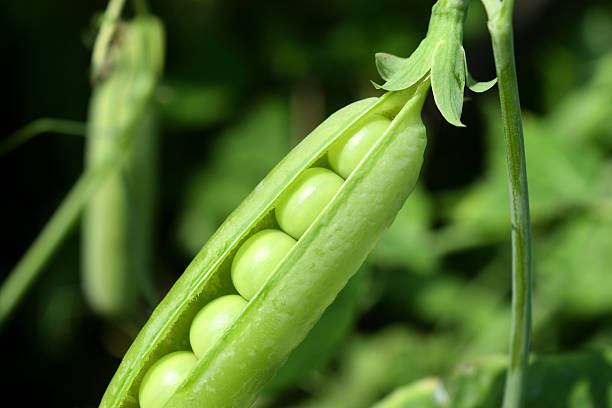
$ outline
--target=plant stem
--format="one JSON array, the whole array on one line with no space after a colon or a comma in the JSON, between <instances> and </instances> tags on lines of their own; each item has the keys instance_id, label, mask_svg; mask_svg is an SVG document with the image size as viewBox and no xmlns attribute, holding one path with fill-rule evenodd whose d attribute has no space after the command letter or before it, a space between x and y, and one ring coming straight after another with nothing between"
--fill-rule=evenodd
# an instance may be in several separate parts
<instances>
[{"instance_id":1,"label":"plant stem","mask_svg":"<svg viewBox=\"0 0 612 408\"><path fill-rule=\"evenodd\" d=\"M40 134L51 132L72 135L85 136L86 132L86 127L85 123L75 121L50 118L42 118L33 121L15 132L0 142L0 157L15 149Z\"/></svg>"},{"instance_id":2,"label":"plant stem","mask_svg":"<svg viewBox=\"0 0 612 408\"><path fill-rule=\"evenodd\" d=\"M489 32L491 37L497 75L506 150L509 184L512 233L512 317L510 343L510 357L505 386L503 408L519 408L523 401L525 382L529 353L531 330L531 285L532 277L531 238L528 191L521 114L515 63L512 24L512 17L514 5L514 0L504 0L500 7L487 7Z\"/></svg>"},{"instance_id":3,"label":"plant stem","mask_svg":"<svg viewBox=\"0 0 612 408\"><path fill-rule=\"evenodd\" d=\"M11 272L0 289L0 329L3 327L11 313L32 284L41 272L51 256L75 223L79 216L85 204L112 167L113 160L109 160L96 167L86 170L80 177L64 200L25 254Z\"/></svg>"},{"instance_id":4,"label":"plant stem","mask_svg":"<svg viewBox=\"0 0 612 408\"><path fill-rule=\"evenodd\" d=\"M125 0L109 0L108 4L103 17L100 28L93 47L91 65L91 76L92 82L95 82L99 76L107 56L108 51L118 22L125 2Z\"/></svg>"}]
</instances>

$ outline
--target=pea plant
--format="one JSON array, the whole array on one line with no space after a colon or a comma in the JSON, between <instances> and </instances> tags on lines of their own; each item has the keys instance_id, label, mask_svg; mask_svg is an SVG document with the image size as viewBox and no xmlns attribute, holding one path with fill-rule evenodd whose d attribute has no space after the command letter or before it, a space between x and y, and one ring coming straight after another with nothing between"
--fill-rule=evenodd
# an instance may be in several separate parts
<instances>
[{"instance_id":1,"label":"pea plant","mask_svg":"<svg viewBox=\"0 0 612 408\"><path fill-rule=\"evenodd\" d=\"M120 43L107 50L102 63L94 61L96 86L91 100L86 151L86 171L114 159L116 163L87 202L82 220L83 258L83 285L85 294L92 308L102 315L111 318L124 317L133 311L143 288L151 300L150 278L146 271L150 269L151 238L155 177L155 157L156 147L155 114L151 102L152 94L157 85L163 62L163 30L160 22L152 16L141 16L115 27L115 35ZM104 69L111 71L106 77L100 78Z\"/></svg>"},{"instance_id":2,"label":"pea plant","mask_svg":"<svg viewBox=\"0 0 612 408\"><path fill-rule=\"evenodd\" d=\"M467 78L471 89L482 91L493 85L476 83L469 77L462 41L462 29L469 2L441 1L434 5L428 35L409 59L403 59L387 54L377 55L378 70L386 81L380 88L389 92L377 99L357 102L339 111L324 122L283 160L225 222L202 249L156 310L130 348L103 398L102 406L109 407L137 404L144 407L181 406L192 404L214 406L247 406L253 404L257 392L305 336L363 261L392 220L414 187L422 164L425 136L420 114L424 97L431 84L436 103L444 117L451 123L460 126L463 90ZM524 359L508 376L507 406L520 406L522 373L528 348L529 325L518 328L528 334L519 345L526 349L517 355ZM527 210L516 217L526 225L527 259L519 253L515 262L526 268L524 279L529 279L529 223ZM509 162L524 170L521 147L516 151L509 151ZM519 287L528 306L530 295L528 288ZM507 15L513 6L506 3L502 8ZM516 78L509 88L516 92ZM523 138L520 132L507 138ZM527 200L526 189L518 193Z\"/></svg>"},{"instance_id":3,"label":"pea plant","mask_svg":"<svg viewBox=\"0 0 612 408\"><path fill-rule=\"evenodd\" d=\"M556 359L530 355L532 326L536 333L546 327L545 317L532 318L532 273L531 226L527 178L529 142L524 141L513 41L514 0L483 0L497 78L483 83L471 78L463 41L470 0L438 0L432 7L427 33L406 59L389 53L376 53L375 66L382 80L372 82L377 96L359 99L330 115L283 157L224 220L201 248L134 336L101 398L100 407L268 407L283 403L270 395L299 380L291 367L308 365L313 355L338 353L335 369L310 382L313 398L294 407L494 407L515 408L543 403L537 390L547 395L567 378ZM162 84L165 34L161 20L153 15L143 1L133 1L134 16L127 18L122 0L110 0L97 34L91 62L93 88L86 127L58 121L52 124L69 133L86 133L85 171L0 290L0 324L4 324L81 214L81 284L89 309L112 322L124 322L136 315L139 300L158 303L150 276L155 192L158 104L172 90ZM509 235L511 240L503 255L510 259L511 325L483 327L487 322L505 321L494 314L503 307L485 291L443 280L411 293L415 305L431 313L440 298L453 299L442 324L465 319L469 327L450 341L417 339L411 333L396 329L343 344L343 322L355 320L363 292L376 285L373 271L381 265L409 264L430 274L440 255ZM510 192L483 201L481 194L473 200L498 210L492 220L465 195L465 204L450 209L452 214L475 213L473 226L453 224L431 236L428 215L432 205L418 180L427 159L428 132L422 116L429 94L440 116L457 129L472 124L462 117L465 87L475 93L485 93L497 84L500 113L491 108L489 123L502 123L503 135L493 137L507 168L499 172L500 155L494 156L492 175L504 174ZM430 354L432 372L440 372L458 353L466 353L456 360L474 362L445 379L422 374L411 358L416 354ZM237 176L226 168L236 145L244 146L249 126L235 131L219 161L218 174ZM598 354L569 356L563 366L580 374L607 359ZM481 358L481 344L505 344L509 332L508 355ZM10 149L41 129L33 128L16 135L1 147ZM562 302L535 302L540 313L554 314ZM412 284L404 275L392 284L399 293ZM525 119L527 134L549 126ZM257 113L258 118L277 112L272 104ZM195 213L212 214L215 209L196 205ZM501 192L499 176L488 183ZM403 239L409 230L415 242ZM575 201L575 206L596 204ZM454 343L470 343L471 349Z\"/></svg>"},{"instance_id":4,"label":"pea plant","mask_svg":"<svg viewBox=\"0 0 612 408\"><path fill-rule=\"evenodd\" d=\"M92 55L92 81L94 89L91 99L86 134L85 170L73 188L28 251L14 268L3 287L0 296L0 325L4 323L23 295L36 279L55 250L83 210L82 234L83 254L82 280L85 297L93 310L109 319L124 320L133 312L142 293L147 294L150 302L153 297L148 270L151 248L150 236L153 222L153 209L155 170L155 115L152 103L152 95L157 86L163 64L163 28L157 19L144 13L128 22L117 22L123 2L111 0ZM5 150L15 147L36 133L47 128L30 126L5 142ZM51 121L61 132L75 127L72 123Z\"/></svg>"}]
</instances>

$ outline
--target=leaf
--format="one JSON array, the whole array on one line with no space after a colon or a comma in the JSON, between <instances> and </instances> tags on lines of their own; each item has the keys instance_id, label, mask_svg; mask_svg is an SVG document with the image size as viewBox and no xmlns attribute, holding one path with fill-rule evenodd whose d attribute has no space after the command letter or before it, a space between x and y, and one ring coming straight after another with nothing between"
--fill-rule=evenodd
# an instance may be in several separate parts
<instances>
[{"instance_id":1,"label":"leaf","mask_svg":"<svg viewBox=\"0 0 612 408\"><path fill-rule=\"evenodd\" d=\"M474 79L469 72L466 58L465 49L461 45L461 51L464 63L465 70L465 74L467 79L467 84L468 88L474 92L478 93L482 93L492 88L497 82L497 77L493 78L494 79L484 82L480 82Z\"/></svg>"},{"instance_id":2,"label":"leaf","mask_svg":"<svg viewBox=\"0 0 612 408\"><path fill-rule=\"evenodd\" d=\"M612 265L612 233L612 224L610 220L601 219L591 214L586 214L565 223L541 251L538 264L538 280L545 284L541 291L557 302L562 310L568 315L584 318L605 316L612 311L612 298L610 294L610 286L612 282L610 275L610 265Z\"/></svg>"},{"instance_id":3,"label":"leaf","mask_svg":"<svg viewBox=\"0 0 612 408\"><path fill-rule=\"evenodd\" d=\"M587 145L582 140L569 140L558 132L555 124L548 120L525 113L523 119L528 180L530 195L530 203L533 225L541 224L562 215L572 208L583 206L601 194L597 189L603 173L601 153ZM494 104L487 104L487 120L489 127L487 136L488 150L486 178L471 186L469 190L462 193L452 210L451 217L456 225L500 237L505 236L509 225L508 206L508 193L506 177L505 150L501 126L495 125L499 116L499 108Z\"/></svg>"},{"instance_id":4,"label":"leaf","mask_svg":"<svg viewBox=\"0 0 612 408\"><path fill-rule=\"evenodd\" d=\"M556 99L554 112L547 118L550 125L562 138L574 141L581 141L588 142L595 141L609 149L612 145L612 130L610 118L612 114L612 100L610 96L612 89L612 51L610 53L596 61L594 73L586 84L566 94L562 100Z\"/></svg>"},{"instance_id":5,"label":"leaf","mask_svg":"<svg viewBox=\"0 0 612 408\"><path fill-rule=\"evenodd\" d=\"M576 408L609 407L611 402L612 388L612 351L601 352L581 352L533 358L528 368L524 407L555 407ZM456 408L497 408L501 406L505 378L506 358L501 356L491 356L461 367L458 372L445 382L445 387L434 379L423 379L402 387L391 396L398 399L405 393L401 404L376 405L377 408L415 408L445 406ZM449 393L447 405L426 405L424 401L435 400L441 390Z\"/></svg>"},{"instance_id":6,"label":"leaf","mask_svg":"<svg viewBox=\"0 0 612 408\"><path fill-rule=\"evenodd\" d=\"M405 64L407 59L403 58L387 53L380 52L375 54L375 60L377 69L380 75L385 81L390 80L393 75L398 71L403 68Z\"/></svg>"},{"instance_id":7,"label":"leaf","mask_svg":"<svg viewBox=\"0 0 612 408\"><path fill-rule=\"evenodd\" d=\"M482 93L492 88L497 82L497 78L484 82L480 82L474 79L466 68L467 87L472 91L478 93Z\"/></svg>"},{"instance_id":8,"label":"leaf","mask_svg":"<svg viewBox=\"0 0 612 408\"><path fill-rule=\"evenodd\" d=\"M410 57L405 59L393 56L389 54L381 53L376 54L376 63L379 74L387 81L380 87L385 90L392 91L406 89L413 85L425 76L431 68L431 64L433 52L432 40L427 36L420 44Z\"/></svg>"},{"instance_id":9,"label":"leaf","mask_svg":"<svg viewBox=\"0 0 612 408\"><path fill-rule=\"evenodd\" d=\"M296 405L289 405L294 408L369 408L383 395L402 385L420 378L432 372L440 372L444 370L453 355L452 343L445 338L437 337L424 337L419 333L400 326L389 327L370 335L357 335L346 344L337 367L323 379L314 384L317 389L309 389L313 394L313 398ZM276 408L280 404L271 404Z\"/></svg>"},{"instance_id":10,"label":"leaf","mask_svg":"<svg viewBox=\"0 0 612 408\"><path fill-rule=\"evenodd\" d=\"M439 260L438 253L435 249L430 230L432 222L432 200L421 186L417 186L396 217L393 223L368 258L368 261L382 267L406 267L418 273L429 273L434 272Z\"/></svg>"},{"instance_id":11,"label":"leaf","mask_svg":"<svg viewBox=\"0 0 612 408\"><path fill-rule=\"evenodd\" d=\"M188 128L197 128L212 125L225 119L231 115L234 109L235 99L232 89L224 85L208 84L202 84L190 82L169 81L159 92L159 107L164 120L173 125Z\"/></svg>"},{"instance_id":12,"label":"leaf","mask_svg":"<svg viewBox=\"0 0 612 408\"><path fill-rule=\"evenodd\" d=\"M465 69L462 52L462 48L459 42L453 41L441 40L437 45L433 55L433 59L431 73L431 82L434 99L443 117L450 123L456 126L463 127L460 119L463 103L463 93L465 85Z\"/></svg>"},{"instance_id":13,"label":"leaf","mask_svg":"<svg viewBox=\"0 0 612 408\"><path fill-rule=\"evenodd\" d=\"M580 352L549 356L535 357L530 363L527 375L528 379L525 392L525 407L564 407L571 408L610 407L609 395L612 391L612 353L607 352ZM453 408L493 408L501 405L505 373L505 359L498 357L492 357L462 368L458 374L447 382Z\"/></svg>"},{"instance_id":14,"label":"leaf","mask_svg":"<svg viewBox=\"0 0 612 408\"><path fill-rule=\"evenodd\" d=\"M211 158L206 165L197 170L188 182L188 190L179 222L179 241L186 253L195 253L237 204L244 198L265 175L283 156L288 149L289 114L283 100L272 99L263 101L251 109L251 114L243 121L223 133L210 154Z\"/></svg>"},{"instance_id":15,"label":"leaf","mask_svg":"<svg viewBox=\"0 0 612 408\"><path fill-rule=\"evenodd\" d=\"M425 408L433 408L450 407L447 393L442 383L439 379L431 377L423 379L399 388L379 402L372 406L372 408L402 408L410 406Z\"/></svg>"}]
</instances>

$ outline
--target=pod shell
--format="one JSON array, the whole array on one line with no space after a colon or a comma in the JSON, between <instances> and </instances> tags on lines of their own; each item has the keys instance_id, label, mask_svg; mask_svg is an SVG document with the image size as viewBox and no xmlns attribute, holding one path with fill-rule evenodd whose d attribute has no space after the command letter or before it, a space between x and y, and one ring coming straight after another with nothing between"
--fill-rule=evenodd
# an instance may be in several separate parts
<instances>
[{"instance_id":1,"label":"pod shell","mask_svg":"<svg viewBox=\"0 0 612 408\"><path fill-rule=\"evenodd\" d=\"M132 244L128 229L130 204L123 166L114 166L88 202L85 208L82 221L82 284L86 299L90 307L101 315L115 317L123 315L135 305L137 287L133 273ZM92 98L88 123L88 135L86 147L86 165L91 168L99 165L119 151L118 141L119 131L113 125L113 119L116 115L116 105L122 105L113 79L97 88Z\"/></svg>"},{"instance_id":2,"label":"pod shell","mask_svg":"<svg viewBox=\"0 0 612 408\"><path fill-rule=\"evenodd\" d=\"M86 166L90 168L99 166L110 160L116 163L92 196L85 207L82 225L82 277L84 294L91 308L98 313L109 318L123 318L133 310L137 303L140 288L145 287L152 292L148 273L154 210L153 206L155 190L156 157L157 141L155 115L151 100L162 70L164 36L162 23L153 16L135 18L123 28L122 40L113 45L115 58L107 76L97 83L92 96L89 111L86 147Z\"/></svg>"},{"instance_id":3,"label":"pod shell","mask_svg":"<svg viewBox=\"0 0 612 408\"><path fill-rule=\"evenodd\" d=\"M166 407L249 407L255 398L257 390L279 369L290 353L303 339L350 278L358 269L383 233L390 225L415 185L421 168L426 140L425 130L420 118L420 100L418 108L400 112L401 119L389 129L346 181L331 202L300 239L298 243L222 339L203 358L170 400Z\"/></svg>"},{"instance_id":4,"label":"pod shell","mask_svg":"<svg viewBox=\"0 0 612 408\"><path fill-rule=\"evenodd\" d=\"M356 102L334 113L288 154L266 177L220 227L198 254L153 313L126 354L102 399L100 407L137 407L138 386L146 369L164 354L189 347L187 338L191 321L199 309L215 297L235 292L230 279L231 261L240 244L257 231L267 228L277 228L273 212L275 202L292 181L307 168L319 163L331 143L354 126L360 126L370 113L385 114L390 117L397 115L386 133L341 188L336 195L226 332L205 355L168 403L167 407L207 407L250 406L260 388L281 366L291 351L304 337L348 280L356 271L394 217L415 184L422 162L426 140L420 114L425 89L417 93L412 89L389 93L380 98L370 98Z\"/></svg>"}]
</instances>

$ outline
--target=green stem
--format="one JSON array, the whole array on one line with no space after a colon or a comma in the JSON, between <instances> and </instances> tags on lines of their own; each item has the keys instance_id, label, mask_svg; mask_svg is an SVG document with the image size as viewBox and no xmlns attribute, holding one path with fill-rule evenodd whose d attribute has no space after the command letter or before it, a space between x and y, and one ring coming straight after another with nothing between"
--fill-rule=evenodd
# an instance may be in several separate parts
<instances>
[{"instance_id":1,"label":"green stem","mask_svg":"<svg viewBox=\"0 0 612 408\"><path fill-rule=\"evenodd\" d=\"M64 200L25 254L11 272L6 280L0 288L0 329L3 327L11 313L32 284L43 270L45 265L77 220L85 204L112 167L114 160L110 160L96 167L86 170L80 177Z\"/></svg>"},{"instance_id":2,"label":"green stem","mask_svg":"<svg viewBox=\"0 0 612 408\"><path fill-rule=\"evenodd\" d=\"M50 118L42 118L33 121L15 132L0 142L0 157L22 145L39 134L52 132L57 133L81 136L84 136L86 132L86 126L84 123L75 121Z\"/></svg>"},{"instance_id":3,"label":"green stem","mask_svg":"<svg viewBox=\"0 0 612 408\"><path fill-rule=\"evenodd\" d=\"M512 235L512 315L510 343L510 358L506 380L503 408L519 408L523 401L525 382L529 353L531 330L531 283L532 279L531 238L528 191L521 114L515 63L512 24L514 1L504 0L500 7L487 7L489 20L488 26L492 42L497 75L506 149L510 196Z\"/></svg>"},{"instance_id":4,"label":"green stem","mask_svg":"<svg viewBox=\"0 0 612 408\"><path fill-rule=\"evenodd\" d=\"M92 53L91 70L91 78L94 83L99 77L107 57L111 42L125 2L125 0L110 0L105 11L99 31L95 41Z\"/></svg>"}]
</instances>

